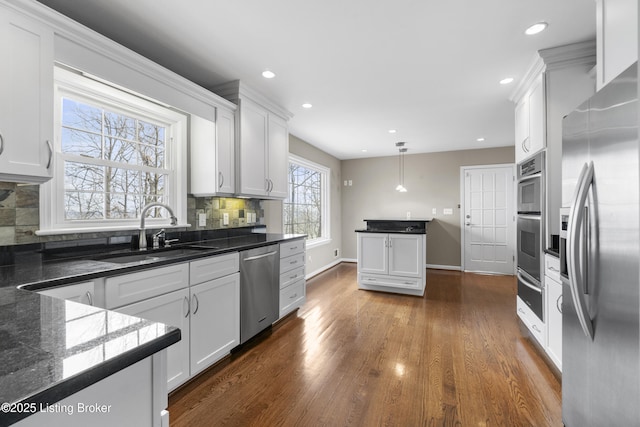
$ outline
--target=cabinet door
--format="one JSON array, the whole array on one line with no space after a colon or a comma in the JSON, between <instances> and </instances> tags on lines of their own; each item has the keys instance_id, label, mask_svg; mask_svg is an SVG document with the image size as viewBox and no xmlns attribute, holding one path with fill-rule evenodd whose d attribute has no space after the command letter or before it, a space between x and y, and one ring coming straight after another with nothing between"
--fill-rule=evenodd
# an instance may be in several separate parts
<instances>
[{"instance_id":1,"label":"cabinet door","mask_svg":"<svg viewBox=\"0 0 640 427\"><path fill-rule=\"evenodd\" d=\"M189 354L190 330L189 313L189 289L183 289L125 306L115 310L122 313L177 327L181 330L181 340L167 348L167 380L168 390L172 390L190 378Z\"/></svg>"},{"instance_id":2,"label":"cabinet door","mask_svg":"<svg viewBox=\"0 0 640 427\"><path fill-rule=\"evenodd\" d=\"M239 344L240 340L240 286L239 273L227 276L191 287L191 340L190 344L191 374L195 375L223 357Z\"/></svg>"},{"instance_id":3,"label":"cabinet door","mask_svg":"<svg viewBox=\"0 0 640 427\"><path fill-rule=\"evenodd\" d=\"M599 90L636 61L638 60L638 4L636 0L596 0L597 61L597 89Z\"/></svg>"},{"instance_id":4,"label":"cabinet door","mask_svg":"<svg viewBox=\"0 0 640 427\"><path fill-rule=\"evenodd\" d=\"M38 292L41 294L50 296L66 300L69 300L89 305L101 306L95 300L95 291L94 282L84 282L82 283L72 284L65 286L43 290Z\"/></svg>"},{"instance_id":5,"label":"cabinet door","mask_svg":"<svg viewBox=\"0 0 640 427\"><path fill-rule=\"evenodd\" d=\"M425 264L422 240L422 236L412 235L389 234L389 274L393 275L415 277L421 277L425 268Z\"/></svg>"},{"instance_id":6,"label":"cabinet door","mask_svg":"<svg viewBox=\"0 0 640 427\"><path fill-rule=\"evenodd\" d=\"M529 109L528 96L526 96L515 106L515 151L516 163L518 163L526 157L528 156L529 120Z\"/></svg>"},{"instance_id":7,"label":"cabinet door","mask_svg":"<svg viewBox=\"0 0 640 427\"><path fill-rule=\"evenodd\" d=\"M216 143L216 124L211 120L193 115L191 115L189 120L190 150L190 173L191 175L189 193L200 196L214 195L217 191L217 180L216 167L213 166L217 164Z\"/></svg>"},{"instance_id":8,"label":"cabinet door","mask_svg":"<svg viewBox=\"0 0 640 427\"><path fill-rule=\"evenodd\" d=\"M53 149L53 31L48 27L17 14L10 13L0 6L0 56L3 62L3 72L0 81L0 180L9 181L43 183L52 177Z\"/></svg>"},{"instance_id":9,"label":"cabinet door","mask_svg":"<svg viewBox=\"0 0 640 427\"><path fill-rule=\"evenodd\" d=\"M547 326L548 335L547 348L547 352L552 360L561 371L562 367L562 285L547 276L545 278L547 302L547 308L546 313L548 313Z\"/></svg>"},{"instance_id":10,"label":"cabinet door","mask_svg":"<svg viewBox=\"0 0 640 427\"><path fill-rule=\"evenodd\" d=\"M288 192L288 152L289 150L287 122L276 115L269 114L268 163L268 177L270 186L269 197L283 199L287 198Z\"/></svg>"},{"instance_id":11,"label":"cabinet door","mask_svg":"<svg viewBox=\"0 0 640 427\"><path fill-rule=\"evenodd\" d=\"M528 95L529 113L529 139L528 154L533 154L543 149L545 145L546 136L545 103L544 75L540 75L535 81Z\"/></svg>"},{"instance_id":12,"label":"cabinet door","mask_svg":"<svg viewBox=\"0 0 640 427\"><path fill-rule=\"evenodd\" d=\"M235 120L234 113L230 111L218 108L217 110L216 129L216 154L217 174L216 178L217 184L217 192L222 193L235 193Z\"/></svg>"},{"instance_id":13,"label":"cabinet door","mask_svg":"<svg viewBox=\"0 0 640 427\"><path fill-rule=\"evenodd\" d=\"M241 128L239 157L240 171L240 194L256 196L267 196L266 168L268 116L267 111L258 105L246 99L240 100L241 116Z\"/></svg>"},{"instance_id":14,"label":"cabinet door","mask_svg":"<svg viewBox=\"0 0 640 427\"><path fill-rule=\"evenodd\" d=\"M362 273L387 274L389 270L388 265L388 235L376 233L358 233L357 258L358 256L358 271Z\"/></svg>"}]
</instances>

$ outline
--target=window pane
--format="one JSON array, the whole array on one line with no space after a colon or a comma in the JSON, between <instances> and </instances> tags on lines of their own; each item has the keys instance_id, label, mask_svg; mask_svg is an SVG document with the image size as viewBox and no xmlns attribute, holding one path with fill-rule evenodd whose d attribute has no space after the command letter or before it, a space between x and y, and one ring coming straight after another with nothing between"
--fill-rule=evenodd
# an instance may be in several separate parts
<instances>
[{"instance_id":1,"label":"window pane","mask_svg":"<svg viewBox=\"0 0 640 427\"><path fill-rule=\"evenodd\" d=\"M104 217L103 209L104 205L104 193L72 191L65 191L65 219L72 220L82 220L103 219Z\"/></svg>"},{"instance_id":2,"label":"window pane","mask_svg":"<svg viewBox=\"0 0 640 427\"><path fill-rule=\"evenodd\" d=\"M102 133L102 109L78 102L64 97L62 101L63 105L62 123L63 127L69 127L77 129L89 131L97 133Z\"/></svg>"},{"instance_id":3,"label":"window pane","mask_svg":"<svg viewBox=\"0 0 640 427\"><path fill-rule=\"evenodd\" d=\"M116 113L105 111L104 116L104 131L106 135L112 136L121 139L135 140L136 132L136 121L132 118Z\"/></svg>"},{"instance_id":4,"label":"window pane","mask_svg":"<svg viewBox=\"0 0 640 427\"><path fill-rule=\"evenodd\" d=\"M284 205L284 220L286 233L307 234L309 239L314 239L322 236L322 210L323 206L322 177L322 173L291 162L289 165L289 196Z\"/></svg>"},{"instance_id":5,"label":"window pane","mask_svg":"<svg viewBox=\"0 0 640 427\"><path fill-rule=\"evenodd\" d=\"M101 158L102 148L102 140L101 135L81 130L66 128L62 128L61 137L62 153L74 154L80 156L94 158Z\"/></svg>"}]
</instances>

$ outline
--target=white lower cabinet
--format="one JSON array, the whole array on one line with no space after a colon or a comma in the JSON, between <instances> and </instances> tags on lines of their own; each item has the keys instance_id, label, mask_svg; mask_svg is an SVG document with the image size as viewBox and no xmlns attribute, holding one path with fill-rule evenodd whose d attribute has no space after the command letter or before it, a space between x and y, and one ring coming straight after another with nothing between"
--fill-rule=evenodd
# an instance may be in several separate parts
<instances>
[{"instance_id":1,"label":"white lower cabinet","mask_svg":"<svg viewBox=\"0 0 640 427\"><path fill-rule=\"evenodd\" d=\"M546 348L546 324L541 320L537 316L521 298L517 296L517 313L519 317L534 337L543 348Z\"/></svg>"},{"instance_id":2,"label":"white lower cabinet","mask_svg":"<svg viewBox=\"0 0 640 427\"><path fill-rule=\"evenodd\" d=\"M305 241L301 239L280 244L280 277L279 284L280 288L279 303L279 317L281 318L285 316L303 305L306 300L305 259Z\"/></svg>"},{"instance_id":3,"label":"white lower cabinet","mask_svg":"<svg viewBox=\"0 0 640 427\"><path fill-rule=\"evenodd\" d=\"M168 388L169 392L190 378L189 353L190 349L189 342L190 331L189 306L189 289L186 288L132 304L117 309L118 312L178 327L181 331L182 340L167 348L167 375Z\"/></svg>"},{"instance_id":4,"label":"white lower cabinet","mask_svg":"<svg viewBox=\"0 0 640 427\"><path fill-rule=\"evenodd\" d=\"M103 307L102 303L96 299L95 285L93 281L76 283L59 287L47 289L39 292L41 294L50 296L65 300L69 300L85 304L99 307Z\"/></svg>"},{"instance_id":5,"label":"white lower cabinet","mask_svg":"<svg viewBox=\"0 0 640 427\"><path fill-rule=\"evenodd\" d=\"M547 344L546 351L550 358L561 372L562 369L562 286L560 276L560 266L559 259L549 255L545 255L545 278L546 300L547 326Z\"/></svg>"},{"instance_id":6,"label":"white lower cabinet","mask_svg":"<svg viewBox=\"0 0 640 427\"><path fill-rule=\"evenodd\" d=\"M358 233L357 249L358 257L358 285L360 289L384 291L422 296L425 290L426 274L425 260L426 256L426 234L366 233Z\"/></svg>"},{"instance_id":7,"label":"white lower cabinet","mask_svg":"<svg viewBox=\"0 0 640 427\"><path fill-rule=\"evenodd\" d=\"M240 277L237 273L190 287L191 300L190 336L191 340L190 351L190 357L191 375L195 375L223 357L240 343Z\"/></svg>"}]
</instances>

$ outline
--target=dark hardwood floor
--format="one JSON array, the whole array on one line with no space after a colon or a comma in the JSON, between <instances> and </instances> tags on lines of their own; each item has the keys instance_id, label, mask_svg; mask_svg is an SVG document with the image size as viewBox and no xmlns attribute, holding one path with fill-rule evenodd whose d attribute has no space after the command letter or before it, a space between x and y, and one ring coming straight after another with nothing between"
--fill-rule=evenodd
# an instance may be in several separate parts
<instances>
[{"instance_id":1,"label":"dark hardwood floor","mask_svg":"<svg viewBox=\"0 0 640 427\"><path fill-rule=\"evenodd\" d=\"M493 276L437 270L428 270L425 298L357 290L355 264L341 264L307 282L307 303L296 313L275 325L270 332L257 338L189 384L173 393L169 400L171 426L463 426L561 426L561 388L558 381L519 328L515 308L516 283L513 276Z\"/></svg>"}]
</instances>

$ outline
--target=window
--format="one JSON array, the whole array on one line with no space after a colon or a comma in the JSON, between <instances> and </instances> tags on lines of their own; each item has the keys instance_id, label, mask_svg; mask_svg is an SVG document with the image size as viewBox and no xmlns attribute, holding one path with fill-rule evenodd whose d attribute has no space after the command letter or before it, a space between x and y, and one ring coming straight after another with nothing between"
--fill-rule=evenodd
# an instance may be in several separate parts
<instances>
[{"instance_id":1,"label":"window","mask_svg":"<svg viewBox=\"0 0 640 427\"><path fill-rule=\"evenodd\" d=\"M301 234L308 234L307 242L309 246L330 240L329 215L329 200L328 195L330 171L325 167L296 156L290 154L288 177L289 182L288 197L284 202L284 233Z\"/></svg>"},{"instance_id":2,"label":"window","mask_svg":"<svg viewBox=\"0 0 640 427\"><path fill-rule=\"evenodd\" d=\"M41 234L74 231L94 231L102 229L124 229L137 227L142 209L148 203L159 202L169 205L179 219L185 222L186 176L186 116L167 107L76 73L60 68L55 69L55 144L54 177L47 185L45 193L48 200L45 209L49 210L41 215ZM169 213L163 209L151 209L148 214L149 221L166 222Z\"/></svg>"}]
</instances>

